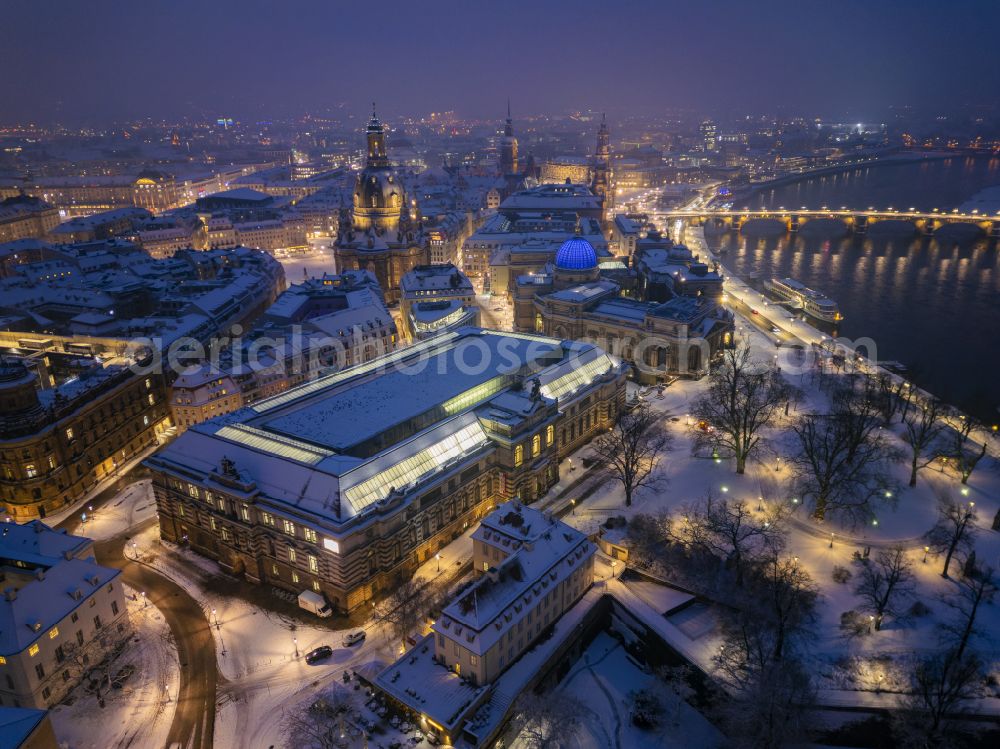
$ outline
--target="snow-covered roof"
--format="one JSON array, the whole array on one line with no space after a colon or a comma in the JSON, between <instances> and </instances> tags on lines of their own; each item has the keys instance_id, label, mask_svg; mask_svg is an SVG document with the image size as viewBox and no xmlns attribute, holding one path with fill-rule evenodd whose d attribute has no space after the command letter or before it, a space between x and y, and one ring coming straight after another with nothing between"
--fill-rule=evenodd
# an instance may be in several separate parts
<instances>
[{"instance_id":1,"label":"snow-covered roof","mask_svg":"<svg viewBox=\"0 0 1000 749\"><path fill-rule=\"evenodd\" d=\"M602 351L592 345L533 335L464 328L440 335L372 361L312 381L245 408L192 427L148 461L161 469L210 483L225 457L232 461L263 496L335 523L344 522L394 494L408 496L414 489L463 466L492 444L477 415L487 401L493 410L504 408L514 414L524 413L521 402L509 389L522 378L538 377L545 397L571 396L616 366Z\"/></svg>"},{"instance_id":2,"label":"snow-covered roof","mask_svg":"<svg viewBox=\"0 0 1000 749\"><path fill-rule=\"evenodd\" d=\"M498 506L482 523L472 538L505 550L510 554L494 569L490 570L456 600L446 606L433 629L480 656L484 654L533 607L529 605L534 597L544 595L579 568L597 549L583 533L535 509L526 507L517 502L509 502Z\"/></svg>"},{"instance_id":3,"label":"snow-covered roof","mask_svg":"<svg viewBox=\"0 0 1000 749\"><path fill-rule=\"evenodd\" d=\"M407 653L380 673L375 680L377 687L426 716L450 732L461 722L471 709L477 706L488 690L487 686L473 686L464 680L456 673L434 660L433 635L428 635L421 640Z\"/></svg>"}]
</instances>

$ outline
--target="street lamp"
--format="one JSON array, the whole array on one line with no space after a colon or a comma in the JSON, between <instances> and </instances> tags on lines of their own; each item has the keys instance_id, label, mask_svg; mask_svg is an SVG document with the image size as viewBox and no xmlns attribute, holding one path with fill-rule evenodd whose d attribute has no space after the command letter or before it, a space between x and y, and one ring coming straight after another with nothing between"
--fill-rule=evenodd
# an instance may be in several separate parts
<instances>
[{"instance_id":1,"label":"street lamp","mask_svg":"<svg viewBox=\"0 0 1000 749\"><path fill-rule=\"evenodd\" d=\"M215 625L217 629L217 632L220 628L220 624L217 615L217 609L213 607L212 610L212 614L215 620Z\"/></svg>"},{"instance_id":2,"label":"street lamp","mask_svg":"<svg viewBox=\"0 0 1000 749\"><path fill-rule=\"evenodd\" d=\"M435 556L437 563L437 572L440 573L440 569L441 557L440 553L437 553Z\"/></svg>"},{"instance_id":3,"label":"street lamp","mask_svg":"<svg viewBox=\"0 0 1000 749\"><path fill-rule=\"evenodd\" d=\"M616 578L615 577L615 569L617 565L617 561L612 559L611 563L612 571L612 579Z\"/></svg>"},{"instance_id":4,"label":"street lamp","mask_svg":"<svg viewBox=\"0 0 1000 749\"><path fill-rule=\"evenodd\" d=\"M575 516L575 506L576 500L574 499L570 499L571 509L571 514Z\"/></svg>"},{"instance_id":5,"label":"street lamp","mask_svg":"<svg viewBox=\"0 0 1000 749\"><path fill-rule=\"evenodd\" d=\"M293 642L295 658L299 658L299 652L297 646L297 637L293 637Z\"/></svg>"},{"instance_id":6,"label":"street lamp","mask_svg":"<svg viewBox=\"0 0 1000 749\"><path fill-rule=\"evenodd\" d=\"M131 543L133 551L133 555L135 560L138 561L137 543L133 540Z\"/></svg>"},{"instance_id":7,"label":"street lamp","mask_svg":"<svg viewBox=\"0 0 1000 749\"><path fill-rule=\"evenodd\" d=\"M143 601L143 608L147 607L147 603L146 592L142 590L141 594Z\"/></svg>"},{"instance_id":8,"label":"street lamp","mask_svg":"<svg viewBox=\"0 0 1000 749\"><path fill-rule=\"evenodd\" d=\"M832 550L834 543L835 533L831 532L830 537L829 546Z\"/></svg>"},{"instance_id":9,"label":"street lamp","mask_svg":"<svg viewBox=\"0 0 1000 749\"><path fill-rule=\"evenodd\" d=\"M922 561L922 562L926 564L929 551L929 546L925 546L924 549L924 553Z\"/></svg>"}]
</instances>

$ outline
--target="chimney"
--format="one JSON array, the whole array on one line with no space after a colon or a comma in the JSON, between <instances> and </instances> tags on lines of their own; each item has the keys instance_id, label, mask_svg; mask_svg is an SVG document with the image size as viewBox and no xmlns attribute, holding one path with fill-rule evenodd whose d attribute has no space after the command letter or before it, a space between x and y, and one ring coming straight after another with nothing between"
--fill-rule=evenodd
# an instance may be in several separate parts
<instances>
[{"instance_id":1,"label":"chimney","mask_svg":"<svg viewBox=\"0 0 1000 749\"><path fill-rule=\"evenodd\" d=\"M37 568L35 571L35 576L38 581L41 581L45 579L45 575L46 573L44 568Z\"/></svg>"},{"instance_id":2,"label":"chimney","mask_svg":"<svg viewBox=\"0 0 1000 749\"><path fill-rule=\"evenodd\" d=\"M17 599L17 589L13 587L9 587L4 590L4 596L6 601L11 602Z\"/></svg>"}]
</instances>

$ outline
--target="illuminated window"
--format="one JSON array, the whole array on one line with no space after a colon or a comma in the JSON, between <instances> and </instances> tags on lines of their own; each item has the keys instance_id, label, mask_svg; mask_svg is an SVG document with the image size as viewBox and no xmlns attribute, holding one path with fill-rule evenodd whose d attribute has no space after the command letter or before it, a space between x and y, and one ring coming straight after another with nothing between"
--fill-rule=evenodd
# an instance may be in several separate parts
<instances>
[{"instance_id":1,"label":"illuminated window","mask_svg":"<svg viewBox=\"0 0 1000 749\"><path fill-rule=\"evenodd\" d=\"M67 428L65 431L66 439L70 441L74 440L74 430L71 428Z\"/></svg>"},{"instance_id":2,"label":"illuminated window","mask_svg":"<svg viewBox=\"0 0 1000 749\"><path fill-rule=\"evenodd\" d=\"M223 541L228 542L232 539L228 528L224 527L221 530L221 534Z\"/></svg>"},{"instance_id":3,"label":"illuminated window","mask_svg":"<svg viewBox=\"0 0 1000 749\"><path fill-rule=\"evenodd\" d=\"M293 571L291 575L292 582L296 584L299 583L300 578L297 572Z\"/></svg>"},{"instance_id":4,"label":"illuminated window","mask_svg":"<svg viewBox=\"0 0 1000 749\"><path fill-rule=\"evenodd\" d=\"M147 397L148 404L151 406L155 404L155 398L153 394L149 393Z\"/></svg>"},{"instance_id":5,"label":"illuminated window","mask_svg":"<svg viewBox=\"0 0 1000 749\"><path fill-rule=\"evenodd\" d=\"M149 425L149 419L148 415L144 415L143 418L144 427Z\"/></svg>"},{"instance_id":6,"label":"illuminated window","mask_svg":"<svg viewBox=\"0 0 1000 749\"><path fill-rule=\"evenodd\" d=\"M554 426L550 425L546 429L546 446L552 446L554 439Z\"/></svg>"},{"instance_id":7,"label":"illuminated window","mask_svg":"<svg viewBox=\"0 0 1000 749\"><path fill-rule=\"evenodd\" d=\"M265 512L262 515L263 522L267 525L271 526L275 526L275 520L273 515L269 513Z\"/></svg>"},{"instance_id":8,"label":"illuminated window","mask_svg":"<svg viewBox=\"0 0 1000 749\"><path fill-rule=\"evenodd\" d=\"M215 517L211 517L210 520L210 524L212 531L217 530L217 525Z\"/></svg>"},{"instance_id":9,"label":"illuminated window","mask_svg":"<svg viewBox=\"0 0 1000 749\"><path fill-rule=\"evenodd\" d=\"M151 389L151 379L147 378L145 381L145 386L147 390Z\"/></svg>"},{"instance_id":10,"label":"illuminated window","mask_svg":"<svg viewBox=\"0 0 1000 749\"><path fill-rule=\"evenodd\" d=\"M535 457L540 454L541 444L541 439L540 435L535 434L532 439L532 456Z\"/></svg>"},{"instance_id":11,"label":"illuminated window","mask_svg":"<svg viewBox=\"0 0 1000 749\"><path fill-rule=\"evenodd\" d=\"M288 548L288 560L291 564L296 562L296 551L292 548Z\"/></svg>"},{"instance_id":12,"label":"illuminated window","mask_svg":"<svg viewBox=\"0 0 1000 749\"><path fill-rule=\"evenodd\" d=\"M318 558L313 555L309 555L308 560L309 558L309 567L310 571L315 572L319 572Z\"/></svg>"},{"instance_id":13,"label":"illuminated window","mask_svg":"<svg viewBox=\"0 0 1000 749\"><path fill-rule=\"evenodd\" d=\"M514 466L520 466L523 462L523 445L516 445L514 452Z\"/></svg>"},{"instance_id":14,"label":"illuminated window","mask_svg":"<svg viewBox=\"0 0 1000 749\"><path fill-rule=\"evenodd\" d=\"M246 522L250 522L250 516L248 506L244 503L241 507L241 515L242 519Z\"/></svg>"},{"instance_id":15,"label":"illuminated window","mask_svg":"<svg viewBox=\"0 0 1000 749\"><path fill-rule=\"evenodd\" d=\"M38 654L39 650L39 646L37 644L33 644L28 648L29 656L34 656Z\"/></svg>"},{"instance_id":16,"label":"illuminated window","mask_svg":"<svg viewBox=\"0 0 1000 749\"><path fill-rule=\"evenodd\" d=\"M314 591L319 592L320 592L321 588L319 581L314 580L312 583L312 587Z\"/></svg>"},{"instance_id":17,"label":"illuminated window","mask_svg":"<svg viewBox=\"0 0 1000 749\"><path fill-rule=\"evenodd\" d=\"M310 542L315 543L317 542L317 534L315 530L309 528L305 528L304 533L305 539Z\"/></svg>"},{"instance_id":18,"label":"illuminated window","mask_svg":"<svg viewBox=\"0 0 1000 749\"><path fill-rule=\"evenodd\" d=\"M25 464L24 468L25 474L27 478L35 478L38 474L37 468L35 464Z\"/></svg>"},{"instance_id":19,"label":"illuminated window","mask_svg":"<svg viewBox=\"0 0 1000 749\"><path fill-rule=\"evenodd\" d=\"M340 553L339 544L335 539L326 538L323 542L324 548L330 551L336 553Z\"/></svg>"},{"instance_id":20,"label":"illuminated window","mask_svg":"<svg viewBox=\"0 0 1000 749\"><path fill-rule=\"evenodd\" d=\"M295 526L293 522L287 519L283 521L283 529L286 534L293 536L295 535Z\"/></svg>"},{"instance_id":21,"label":"illuminated window","mask_svg":"<svg viewBox=\"0 0 1000 749\"><path fill-rule=\"evenodd\" d=\"M199 492L198 487L192 484L187 484L187 489L189 496L196 498L199 497Z\"/></svg>"},{"instance_id":22,"label":"illuminated window","mask_svg":"<svg viewBox=\"0 0 1000 749\"><path fill-rule=\"evenodd\" d=\"M6 664L6 660L4 656L0 656L0 665L4 665Z\"/></svg>"},{"instance_id":23,"label":"illuminated window","mask_svg":"<svg viewBox=\"0 0 1000 749\"><path fill-rule=\"evenodd\" d=\"M478 663L478 657L474 654L470 654L470 664L475 667Z\"/></svg>"}]
</instances>

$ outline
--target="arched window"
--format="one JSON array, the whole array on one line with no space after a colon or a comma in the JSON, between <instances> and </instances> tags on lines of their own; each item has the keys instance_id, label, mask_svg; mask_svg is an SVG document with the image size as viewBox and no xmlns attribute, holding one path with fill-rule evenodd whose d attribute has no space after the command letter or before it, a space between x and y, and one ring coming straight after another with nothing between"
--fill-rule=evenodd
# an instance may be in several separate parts
<instances>
[{"instance_id":1,"label":"arched window","mask_svg":"<svg viewBox=\"0 0 1000 749\"><path fill-rule=\"evenodd\" d=\"M523 462L523 445L516 445L514 451L514 463L515 467L519 467Z\"/></svg>"}]
</instances>

